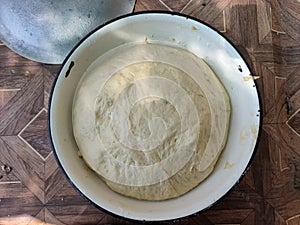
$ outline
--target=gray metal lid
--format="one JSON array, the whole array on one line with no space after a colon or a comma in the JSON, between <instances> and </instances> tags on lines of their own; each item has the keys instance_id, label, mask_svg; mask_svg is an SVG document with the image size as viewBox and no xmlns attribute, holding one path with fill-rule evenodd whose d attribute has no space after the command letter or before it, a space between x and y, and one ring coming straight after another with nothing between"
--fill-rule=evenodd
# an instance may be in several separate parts
<instances>
[{"instance_id":1,"label":"gray metal lid","mask_svg":"<svg viewBox=\"0 0 300 225\"><path fill-rule=\"evenodd\" d=\"M35 61L52 64L58 64L62 63L64 59L72 48L86 35L98 26L118 16L132 12L134 7L135 0L38 0L0 0L0 38L4 44L17 53L25 57Z\"/></svg>"}]
</instances>

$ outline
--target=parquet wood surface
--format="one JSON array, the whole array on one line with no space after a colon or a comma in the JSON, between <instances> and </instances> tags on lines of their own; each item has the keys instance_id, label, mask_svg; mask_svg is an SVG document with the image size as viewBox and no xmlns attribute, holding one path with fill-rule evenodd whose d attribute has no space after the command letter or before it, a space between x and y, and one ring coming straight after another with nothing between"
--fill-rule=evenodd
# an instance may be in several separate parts
<instances>
[{"instance_id":1,"label":"parquet wood surface","mask_svg":"<svg viewBox=\"0 0 300 225\"><path fill-rule=\"evenodd\" d=\"M134 11L154 10L168 10L184 13L200 19L215 27L233 42L249 63L255 75L260 77L257 81L262 103L262 131L256 154L250 167L246 174L232 190L214 206L196 216L174 223L180 225L219 225L223 224L262 225L300 225L300 0L138 0ZM60 65L49 65L37 63L21 57L0 43L0 206L0 224L97 224L134 224L105 214L91 205L72 188L58 167L50 148L47 127L48 99L51 86Z\"/></svg>"}]
</instances>

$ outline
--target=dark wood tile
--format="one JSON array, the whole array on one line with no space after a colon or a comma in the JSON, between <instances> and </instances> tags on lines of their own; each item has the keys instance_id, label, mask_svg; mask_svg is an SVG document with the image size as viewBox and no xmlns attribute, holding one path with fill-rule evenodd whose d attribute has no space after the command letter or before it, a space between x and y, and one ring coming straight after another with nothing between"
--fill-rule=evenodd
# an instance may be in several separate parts
<instances>
[{"instance_id":1,"label":"dark wood tile","mask_svg":"<svg viewBox=\"0 0 300 225\"><path fill-rule=\"evenodd\" d=\"M43 77L41 73L33 75L17 94L9 100L6 104L6 106L1 108L0 111L1 122L0 127L0 135L15 135L19 133L26 124L30 122L30 121L43 107L44 102L43 101Z\"/></svg>"},{"instance_id":2,"label":"dark wood tile","mask_svg":"<svg viewBox=\"0 0 300 225\"><path fill-rule=\"evenodd\" d=\"M209 24L214 27L220 31L224 31L226 30L224 18L224 12L225 8L229 5L230 1L226 0L216 1L218 0L200 0L196 1L192 1L186 6L182 12L183 13L190 15L199 19Z\"/></svg>"},{"instance_id":3,"label":"dark wood tile","mask_svg":"<svg viewBox=\"0 0 300 225\"><path fill-rule=\"evenodd\" d=\"M300 134L300 113L296 113L288 122L288 125L298 134Z\"/></svg>"},{"instance_id":4,"label":"dark wood tile","mask_svg":"<svg viewBox=\"0 0 300 225\"><path fill-rule=\"evenodd\" d=\"M171 0L162 0L163 3L169 8L173 11L177 12L181 12L184 8L188 6L188 4L192 2L191 0L175 0L177 1Z\"/></svg>"},{"instance_id":5,"label":"dark wood tile","mask_svg":"<svg viewBox=\"0 0 300 225\"><path fill-rule=\"evenodd\" d=\"M0 137L0 153L1 159L4 163L12 168L13 173L22 183L24 185L42 202L45 202L44 190L43 173L43 165L37 157L37 161L34 162L33 158L27 156L28 160L24 161L24 158L17 154L22 150L18 148L14 149L15 146L22 146L22 144L13 145L10 143L11 139L14 139L13 143L19 141L13 137ZM5 193L0 193L1 196L6 196ZM33 167L35 164L36 168Z\"/></svg>"},{"instance_id":6,"label":"dark wood tile","mask_svg":"<svg viewBox=\"0 0 300 225\"><path fill-rule=\"evenodd\" d=\"M274 26L276 23L275 29L277 29L284 34L288 34L291 38L292 39L299 42L300 38L299 29L300 31L300 24L296 22L296 23L292 21L299 20L300 15L299 12L299 4L296 3L296 1L288 1L283 4L283 2L281 1L270 1L273 14L272 21L275 21Z\"/></svg>"},{"instance_id":7,"label":"dark wood tile","mask_svg":"<svg viewBox=\"0 0 300 225\"><path fill-rule=\"evenodd\" d=\"M43 69L44 85L44 91L50 94L50 93L52 86L54 80L58 73L60 68L61 68L61 65L43 65Z\"/></svg>"},{"instance_id":8,"label":"dark wood tile","mask_svg":"<svg viewBox=\"0 0 300 225\"><path fill-rule=\"evenodd\" d=\"M61 65L45 65L47 64L43 65L43 69L44 85L44 107L47 111L48 109L49 99L52 87L52 85L55 79L58 74L59 70L61 67Z\"/></svg>"},{"instance_id":9,"label":"dark wood tile","mask_svg":"<svg viewBox=\"0 0 300 225\"><path fill-rule=\"evenodd\" d=\"M50 140L48 136L47 123L48 115L46 111L42 110L34 120L29 124L26 127L19 135L26 141L44 158L45 158L49 155L51 151Z\"/></svg>"},{"instance_id":10,"label":"dark wood tile","mask_svg":"<svg viewBox=\"0 0 300 225\"><path fill-rule=\"evenodd\" d=\"M5 90L2 89L0 92L0 109L4 107L9 101L12 98L16 95L19 90L20 89L13 89L7 90L3 89Z\"/></svg>"},{"instance_id":11,"label":"dark wood tile","mask_svg":"<svg viewBox=\"0 0 300 225\"><path fill-rule=\"evenodd\" d=\"M17 136L2 136L1 135L0 140L1 151L3 151L3 156L1 159L6 166L4 159L6 159L6 155L8 160L14 163L14 157L19 158L23 161L27 163L29 168L27 169L31 169L36 172L35 173L39 174L40 178L44 176L44 171L43 159L35 153L29 145L25 143ZM7 153L11 153L9 154L7 156Z\"/></svg>"},{"instance_id":12,"label":"dark wood tile","mask_svg":"<svg viewBox=\"0 0 300 225\"><path fill-rule=\"evenodd\" d=\"M246 49L250 49L255 48L258 44L258 35L257 28L258 30L257 12L257 5L255 4L255 0L246 1L246 0L239 1L235 0L229 2L231 3L227 6L225 10L226 30L226 35L235 42L243 45Z\"/></svg>"},{"instance_id":13,"label":"dark wood tile","mask_svg":"<svg viewBox=\"0 0 300 225\"><path fill-rule=\"evenodd\" d=\"M35 74L40 64L24 58L12 51L4 45L0 45L0 53L1 51L0 58L0 77L3 78L9 76L9 77L17 75L30 75L30 73Z\"/></svg>"},{"instance_id":14,"label":"dark wood tile","mask_svg":"<svg viewBox=\"0 0 300 225\"><path fill-rule=\"evenodd\" d=\"M46 180L57 170L58 166L58 165L55 158L53 154L51 153L45 160L44 169L45 167L45 174L44 179Z\"/></svg>"},{"instance_id":15,"label":"dark wood tile","mask_svg":"<svg viewBox=\"0 0 300 225\"><path fill-rule=\"evenodd\" d=\"M23 208L27 208L35 211L41 208L42 206L41 202L24 186L20 183L1 183L0 186L0 192L1 194L5 193L5 197L1 197L0 212L0 217L4 217L8 215L13 215L18 211L21 213L25 213L25 211L21 212ZM26 213L29 213L29 215L33 215L35 213L27 211ZM8 190L13 190L11 189L15 190L13 192Z\"/></svg>"},{"instance_id":16,"label":"dark wood tile","mask_svg":"<svg viewBox=\"0 0 300 225\"><path fill-rule=\"evenodd\" d=\"M134 10L136 12L150 10L158 10L169 11L169 8L164 4L161 1L157 0L145 0L141 1L136 1L135 7Z\"/></svg>"},{"instance_id":17,"label":"dark wood tile","mask_svg":"<svg viewBox=\"0 0 300 225\"><path fill-rule=\"evenodd\" d=\"M46 202L48 202L58 193L59 193L64 186L69 184L64 175L60 169L61 168L57 168L45 181L45 190ZM74 198L73 199L74 201Z\"/></svg>"}]
</instances>

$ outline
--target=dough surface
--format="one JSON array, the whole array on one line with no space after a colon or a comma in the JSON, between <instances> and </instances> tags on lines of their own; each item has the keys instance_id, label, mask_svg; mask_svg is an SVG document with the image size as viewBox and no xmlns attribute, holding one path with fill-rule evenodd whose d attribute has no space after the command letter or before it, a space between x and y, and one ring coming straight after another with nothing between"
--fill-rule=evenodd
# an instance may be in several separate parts
<instances>
[{"instance_id":1,"label":"dough surface","mask_svg":"<svg viewBox=\"0 0 300 225\"><path fill-rule=\"evenodd\" d=\"M162 200L177 197L184 194L194 188L212 172L220 154L226 143L230 117L230 101L225 89L212 70L202 59L183 49L162 45L149 43L130 45L122 47L122 51L112 51L101 57L93 63L84 75L77 88L73 104L73 131L76 142L84 160L103 180L111 189L123 195L146 200Z\"/></svg>"}]
</instances>

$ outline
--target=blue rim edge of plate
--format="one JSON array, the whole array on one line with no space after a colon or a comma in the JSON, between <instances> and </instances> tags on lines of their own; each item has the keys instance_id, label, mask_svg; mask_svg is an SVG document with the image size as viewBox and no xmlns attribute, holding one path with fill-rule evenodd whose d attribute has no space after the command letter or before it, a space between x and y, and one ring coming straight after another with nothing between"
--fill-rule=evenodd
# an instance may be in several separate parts
<instances>
[{"instance_id":1,"label":"blue rim edge of plate","mask_svg":"<svg viewBox=\"0 0 300 225\"><path fill-rule=\"evenodd\" d=\"M185 14L174 12L169 11L153 10L145 11L131 13L120 16L113 19L97 27L89 33L76 44L66 57L62 63L60 68L53 82L49 98L48 109L48 131L50 139L50 143L53 153L58 164L68 181L75 190L91 204L102 211L112 216L132 222L145 223L165 223L176 222L192 217L194 217L205 211L209 209L218 202L222 200L228 193L230 191L237 185L247 172L252 162L257 151L261 135L262 123L261 97L257 88L257 84L256 80L253 80L256 88L259 106L259 126L258 133L254 149L250 159L245 169L239 178L231 188L221 197L213 203L205 208L195 213L182 217L173 219L163 220L139 220L133 219L118 215L103 208L94 202L82 193L78 187L73 183L71 179L67 174L63 166L60 162L53 143L50 126L50 113L51 105L53 94L58 78L61 73L62 69L66 64L66 63L76 49L89 37L98 30L118 20L129 17L137 15L146 14L162 14L174 16L178 16L198 22L208 27L214 31L219 35L225 39L235 50L237 52L248 68L251 74L253 74L251 69L248 63L244 57L233 43L223 34L215 28L207 23L201 20L191 16Z\"/></svg>"}]
</instances>

